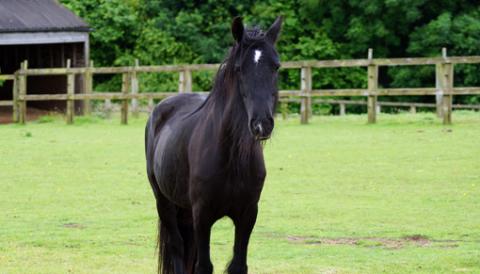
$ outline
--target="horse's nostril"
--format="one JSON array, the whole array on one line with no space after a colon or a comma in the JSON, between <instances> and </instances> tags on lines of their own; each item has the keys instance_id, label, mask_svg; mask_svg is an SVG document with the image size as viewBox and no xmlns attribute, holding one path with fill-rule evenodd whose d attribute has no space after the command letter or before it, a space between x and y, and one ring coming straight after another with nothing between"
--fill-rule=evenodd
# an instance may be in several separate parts
<instances>
[{"instance_id":1,"label":"horse's nostril","mask_svg":"<svg viewBox=\"0 0 480 274\"><path fill-rule=\"evenodd\" d=\"M259 121L255 126L255 130L257 134L262 135L263 131L263 128L261 123Z\"/></svg>"}]
</instances>

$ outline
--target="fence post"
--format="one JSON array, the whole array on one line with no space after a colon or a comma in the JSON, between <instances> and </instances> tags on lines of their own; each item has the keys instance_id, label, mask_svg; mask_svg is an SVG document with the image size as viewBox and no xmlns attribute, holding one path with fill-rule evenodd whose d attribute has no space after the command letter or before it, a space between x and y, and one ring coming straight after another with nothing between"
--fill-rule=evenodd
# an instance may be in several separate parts
<instances>
[{"instance_id":1,"label":"fence post","mask_svg":"<svg viewBox=\"0 0 480 274\"><path fill-rule=\"evenodd\" d=\"M131 92L133 95L138 94L139 90L139 83L137 77L137 69L139 66L139 60L137 59L135 59L135 65L131 75ZM132 109L132 113L135 118L137 118L139 114L138 103L138 99L136 98L132 98L131 105Z\"/></svg>"},{"instance_id":2,"label":"fence post","mask_svg":"<svg viewBox=\"0 0 480 274\"><path fill-rule=\"evenodd\" d=\"M188 92L192 92L192 74L191 70L187 70L189 69L185 70L185 90L183 91Z\"/></svg>"},{"instance_id":3,"label":"fence post","mask_svg":"<svg viewBox=\"0 0 480 274\"><path fill-rule=\"evenodd\" d=\"M104 108L105 116L106 118L110 118L111 117L112 107L111 99L105 99L104 104Z\"/></svg>"},{"instance_id":4,"label":"fence post","mask_svg":"<svg viewBox=\"0 0 480 274\"><path fill-rule=\"evenodd\" d=\"M283 120L286 120L288 115L288 101L281 101L280 106L282 117Z\"/></svg>"},{"instance_id":5,"label":"fence post","mask_svg":"<svg viewBox=\"0 0 480 274\"><path fill-rule=\"evenodd\" d=\"M416 106L415 105L411 105L410 108L410 112L411 114L415 114L416 112Z\"/></svg>"},{"instance_id":6,"label":"fence post","mask_svg":"<svg viewBox=\"0 0 480 274\"><path fill-rule=\"evenodd\" d=\"M311 67L302 67L301 70L301 91L302 95L301 104L301 123L303 124L307 124L309 119L310 116L311 118L312 112L312 102L311 98L312 84L312 78Z\"/></svg>"},{"instance_id":7,"label":"fence post","mask_svg":"<svg viewBox=\"0 0 480 274\"><path fill-rule=\"evenodd\" d=\"M148 112L151 113L153 111L154 107L155 107L153 98L151 97L149 98L148 99Z\"/></svg>"},{"instance_id":8,"label":"fence post","mask_svg":"<svg viewBox=\"0 0 480 274\"><path fill-rule=\"evenodd\" d=\"M127 124L128 122L128 97L127 99L126 97L122 99L121 108L121 123L123 124ZM130 83L130 73L123 73L122 76L122 95L126 96L128 94Z\"/></svg>"},{"instance_id":9,"label":"fence post","mask_svg":"<svg viewBox=\"0 0 480 274\"><path fill-rule=\"evenodd\" d=\"M91 94L93 91L93 76L92 72L93 70L94 64L93 60L89 60L85 71L84 78L84 93L87 94ZM90 99L85 99L83 109L84 107L84 115L90 115L91 113L91 104Z\"/></svg>"},{"instance_id":10,"label":"fence post","mask_svg":"<svg viewBox=\"0 0 480 274\"><path fill-rule=\"evenodd\" d=\"M179 71L179 85L178 92L181 93L188 92L192 92L192 77L191 70L187 69L182 69L184 70Z\"/></svg>"},{"instance_id":11,"label":"fence post","mask_svg":"<svg viewBox=\"0 0 480 274\"><path fill-rule=\"evenodd\" d=\"M443 116L443 99L444 89L443 82L442 78L443 78L442 68L442 64L439 63L435 65L435 71L436 89L435 93L436 103L436 113L438 118L442 118Z\"/></svg>"},{"instance_id":12,"label":"fence post","mask_svg":"<svg viewBox=\"0 0 480 274\"><path fill-rule=\"evenodd\" d=\"M18 120L20 124L24 124L26 123L27 115L27 105L25 95L26 97L27 91L27 78L28 62L26 59L25 61L21 63L21 68L19 76L18 93L19 96L18 101L18 109L19 111Z\"/></svg>"},{"instance_id":13,"label":"fence post","mask_svg":"<svg viewBox=\"0 0 480 274\"><path fill-rule=\"evenodd\" d=\"M368 53L368 59L370 60L370 64L368 66L368 123L376 123L377 105L377 98L376 93L378 86L378 66L372 63L373 57L373 50L369 48Z\"/></svg>"},{"instance_id":14,"label":"fence post","mask_svg":"<svg viewBox=\"0 0 480 274\"><path fill-rule=\"evenodd\" d=\"M443 94L442 106L443 106L442 110L443 118L443 124L448 125L452 123L452 113L453 93L452 95L453 89L453 79L454 75L453 70L453 64L447 60L446 55L446 50L444 47L442 50L444 53L444 60L442 64L442 86L444 91Z\"/></svg>"},{"instance_id":15,"label":"fence post","mask_svg":"<svg viewBox=\"0 0 480 274\"><path fill-rule=\"evenodd\" d=\"M75 79L75 75L72 73L67 71L67 97L66 112L67 124L73 124L74 114L75 109L74 108L74 101ZM67 69L71 69L71 60L67 58Z\"/></svg>"},{"instance_id":16,"label":"fence post","mask_svg":"<svg viewBox=\"0 0 480 274\"><path fill-rule=\"evenodd\" d=\"M18 72L15 72L14 77L12 93L13 105L13 115L12 120L14 123L18 123L19 119L19 115L18 106L19 102L18 101L18 89L19 79Z\"/></svg>"},{"instance_id":17,"label":"fence post","mask_svg":"<svg viewBox=\"0 0 480 274\"><path fill-rule=\"evenodd\" d=\"M340 108L340 116L342 116L346 115L346 107L345 103L341 103L339 104Z\"/></svg>"}]
</instances>

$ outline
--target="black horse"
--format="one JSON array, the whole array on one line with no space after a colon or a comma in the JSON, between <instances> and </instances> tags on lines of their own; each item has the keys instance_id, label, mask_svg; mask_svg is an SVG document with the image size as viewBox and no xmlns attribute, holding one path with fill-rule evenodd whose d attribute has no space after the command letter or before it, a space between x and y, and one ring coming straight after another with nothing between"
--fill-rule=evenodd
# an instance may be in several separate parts
<instances>
[{"instance_id":1,"label":"black horse","mask_svg":"<svg viewBox=\"0 0 480 274\"><path fill-rule=\"evenodd\" d=\"M281 28L282 18L278 17L266 33L257 28L244 29L241 17L233 19L232 30L235 43L217 73L213 90L207 97L196 94L181 94L162 101L153 111L147 123L145 133L147 172L155 197L159 220L159 273L213 273L209 247L211 227L219 219L225 216L231 217L235 226L234 256L228 267L228 273L247 273L247 245L257 217L257 206L266 176L262 147L262 141L270 138L274 125L273 116L278 98L277 79L280 62L274 46Z\"/></svg>"}]
</instances>

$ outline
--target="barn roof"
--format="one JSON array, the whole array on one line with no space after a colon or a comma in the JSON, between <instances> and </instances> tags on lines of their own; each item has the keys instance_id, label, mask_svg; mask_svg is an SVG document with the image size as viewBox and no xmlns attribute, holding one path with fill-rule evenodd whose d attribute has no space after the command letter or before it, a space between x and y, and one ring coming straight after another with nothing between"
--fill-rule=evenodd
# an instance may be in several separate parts
<instances>
[{"instance_id":1,"label":"barn roof","mask_svg":"<svg viewBox=\"0 0 480 274\"><path fill-rule=\"evenodd\" d=\"M25 32L66 32L64 31L86 32L90 30L89 26L80 18L72 12L60 4L55 0L0 0L0 33Z\"/></svg>"}]
</instances>

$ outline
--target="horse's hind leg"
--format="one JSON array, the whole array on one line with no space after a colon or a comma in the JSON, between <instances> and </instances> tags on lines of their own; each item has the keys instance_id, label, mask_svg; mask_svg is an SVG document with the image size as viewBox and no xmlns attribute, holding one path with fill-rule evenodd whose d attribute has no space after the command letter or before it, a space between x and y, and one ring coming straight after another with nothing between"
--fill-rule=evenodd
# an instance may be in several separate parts
<instances>
[{"instance_id":1,"label":"horse's hind leg","mask_svg":"<svg viewBox=\"0 0 480 274\"><path fill-rule=\"evenodd\" d=\"M179 209L178 211L177 218L179 230L183 240L184 244L184 257L183 261L185 262L185 267L186 273L194 273L194 268L196 260L196 253L197 251L195 245L194 231L192 215L191 210Z\"/></svg>"},{"instance_id":2,"label":"horse's hind leg","mask_svg":"<svg viewBox=\"0 0 480 274\"><path fill-rule=\"evenodd\" d=\"M249 239L252 231L255 224L258 210L257 204L253 204L248 207L238 212L235 212L231 217L235 225L235 235L234 250L234 254L233 258L228 267L228 274L244 274L248 273L247 260L247 251Z\"/></svg>"},{"instance_id":3,"label":"horse's hind leg","mask_svg":"<svg viewBox=\"0 0 480 274\"><path fill-rule=\"evenodd\" d=\"M176 206L167 200L161 193L157 198L157 210L160 220L160 231L159 240L160 246L159 246L162 259L161 265L162 273L167 274L175 273L176 274L185 274L184 251L184 243L179 230L177 219L177 210Z\"/></svg>"}]
</instances>

